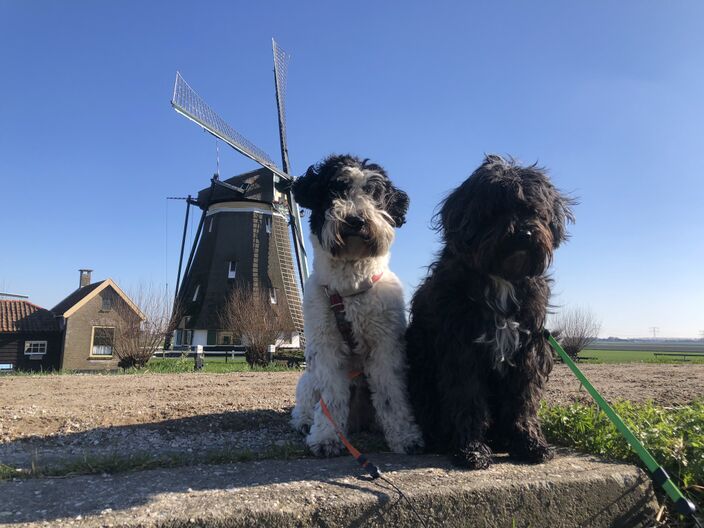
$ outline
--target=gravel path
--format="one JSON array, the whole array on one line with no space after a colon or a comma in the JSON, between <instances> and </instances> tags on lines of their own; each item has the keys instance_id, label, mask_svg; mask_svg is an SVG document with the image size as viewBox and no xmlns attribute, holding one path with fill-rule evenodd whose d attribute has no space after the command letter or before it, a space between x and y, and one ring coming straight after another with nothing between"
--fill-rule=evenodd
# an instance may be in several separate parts
<instances>
[{"instance_id":1,"label":"gravel path","mask_svg":"<svg viewBox=\"0 0 704 528\"><path fill-rule=\"evenodd\" d=\"M32 463L51 465L59 461L113 455L127 456L142 453L192 455L196 457L206 452L223 450L260 452L283 447L304 448L301 439L288 425L289 411L293 404L299 372L272 372L268 373L109 375L0 376L0 463L27 467ZM583 370L608 399L653 400L662 404L684 404L704 396L704 365L629 364L625 365L584 365ZM557 365L551 377L546 396L549 403L566 403L572 401L588 401L589 397L565 366Z\"/></svg>"}]
</instances>

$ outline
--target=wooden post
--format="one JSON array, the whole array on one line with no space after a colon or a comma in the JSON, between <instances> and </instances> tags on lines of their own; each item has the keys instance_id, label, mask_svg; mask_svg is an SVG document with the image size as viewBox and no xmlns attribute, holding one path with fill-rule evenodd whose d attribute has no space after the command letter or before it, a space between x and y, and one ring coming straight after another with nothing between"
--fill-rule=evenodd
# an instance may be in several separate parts
<instances>
[{"instance_id":1,"label":"wooden post","mask_svg":"<svg viewBox=\"0 0 704 528\"><path fill-rule=\"evenodd\" d=\"M203 369L204 363L204 357L203 346L201 345L197 345L196 347L195 358L195 365L194 370L199 371Z\"/></svg>"}]
</instances>

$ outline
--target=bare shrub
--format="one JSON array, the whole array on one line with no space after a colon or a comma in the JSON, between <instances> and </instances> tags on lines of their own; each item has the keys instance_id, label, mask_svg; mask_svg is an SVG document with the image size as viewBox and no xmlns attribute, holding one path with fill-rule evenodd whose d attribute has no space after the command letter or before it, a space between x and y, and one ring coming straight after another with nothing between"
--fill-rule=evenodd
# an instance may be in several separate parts
<instances>
[{"instance_id":1,"label":"bare shrub","mask_svg":"<svg viewBox=\"0 0 704 528\"><path fill-rule=\"evenodd\" d=\"M173 331L174 321L178 321L177 317L172 315L170 306L165 294L152 287L140 286L137 290L128 295L142 313L136 314L132 306L117 298L113 308L117 315L115 324L114 351L119 360L118 365L122 368L143 368L157 349L162 347L167 336Z\"/></svg>"},{"instance_id":2,"label":"bare shrub","mask_svg":"<svg viewBox=\"0 0 704 528\"><path fill-rule=\"evenodd\" d=\"M261 293L254 293L248 288L235 288L230 292L219 316L220 325L223 330L232 332L234 336L241 338L246 348L245 359L250 366L259 365L265 365L269 363L268 345L277 345L282 336L294 330L292 323L278 304L272 304L268 295Z\"/></svg>"},{"instance_id":3,"label":"bare shrub","mask_svg":"<svg viewBox=\"0 0 704 528\"><path fill-rule=\"evenodd\" d=\"M573 307L565 309L556 316L553 323L554 329L553 333L565 351L572 359L576 360L579 352L589 346L598 336L601 326L601 322L590 309L582 307Z\"/></svg>"}]
</instances>

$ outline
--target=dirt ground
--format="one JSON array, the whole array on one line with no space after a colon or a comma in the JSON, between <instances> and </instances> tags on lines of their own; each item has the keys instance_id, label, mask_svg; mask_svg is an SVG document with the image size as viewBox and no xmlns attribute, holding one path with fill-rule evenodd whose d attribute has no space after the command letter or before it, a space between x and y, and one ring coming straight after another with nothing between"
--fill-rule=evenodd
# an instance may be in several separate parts
<instances>
[{"instance_id":1,"label":"dirt ground","mask_svg":"<svg viewBox=\"0 0 704 528\"><path fill-rule=\"evenodd\" d=\"M80 432L144 425L171 433L196 434L252 431L276 424L280 429L278 434L284 434L289 410L294 403L296 383L300 372L206 374L88 375L73 375L22 377L8 376L0 377L0 446L20 438L75 435ZM623 364L619 365L583 365L583 370L607 399L649 400L668 405L684 404L704 396L704 365ZM549 403L564 403L591 399L564 365L557 365L548 384L546 398Z\"/></svg>"}]
</instances>

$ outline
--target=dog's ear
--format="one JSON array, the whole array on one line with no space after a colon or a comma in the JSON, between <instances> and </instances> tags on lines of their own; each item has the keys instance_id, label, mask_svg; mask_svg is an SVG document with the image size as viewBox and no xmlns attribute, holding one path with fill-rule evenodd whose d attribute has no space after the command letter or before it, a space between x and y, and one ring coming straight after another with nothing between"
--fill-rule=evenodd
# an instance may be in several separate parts
<instances>
[{"instance_id":1,"label":"dog's ear","mask_svg":"<svg viewBox=\"0 0 704 528\"><path fill-rule=\"evenodd\" d=\"M408 194L392 185L388 186L386 197L385 211L392 217L396 228L401 227L406 221L406 215L410 201Z\"/></svg>"},{"instance_id":2,"label":"dog's ear","mask_svg":"<svg viewBox=\"0 0 704 528\"><path fill-rule=\"evenodd\" d=\"M550 227L553 237L553 245L555 249L564 241L568 239L567 228L567 223L574 223L575 218L571 208L578 203L574 198L561 194L558 190L554 190L556 195L553 202L553 213Z\"/></svg>"},{"instance_id":3,"label":"dog's ear","mask_svg":"<svg viewBox=\"0 0 704 528\"><path fill-rule=\"evenodd\" d=\"M479 216L484 205L481 201L477 203L475 199L473 190L474 180L470 177L458 187L449 193L441 203L439 211L435 214L432 224L433 228L441 232L447 244L456 248L458 244L464 244L466 240L476 236L476 222L475 217Z\"/></svg>"},{"instance_id":4,"label":"dog's ear","mask_svg":"<svg viewBox=\"0 0 704 528\"><path fill-rule=\"evenodd\" d=\"M324 197L324 188L316 166L312 164L307 170L305 174L294 181L292 189L293 195L297 203L302 207L309 209L313 209L316 205L321 203Z\"/></svg>"}]
</instances>

